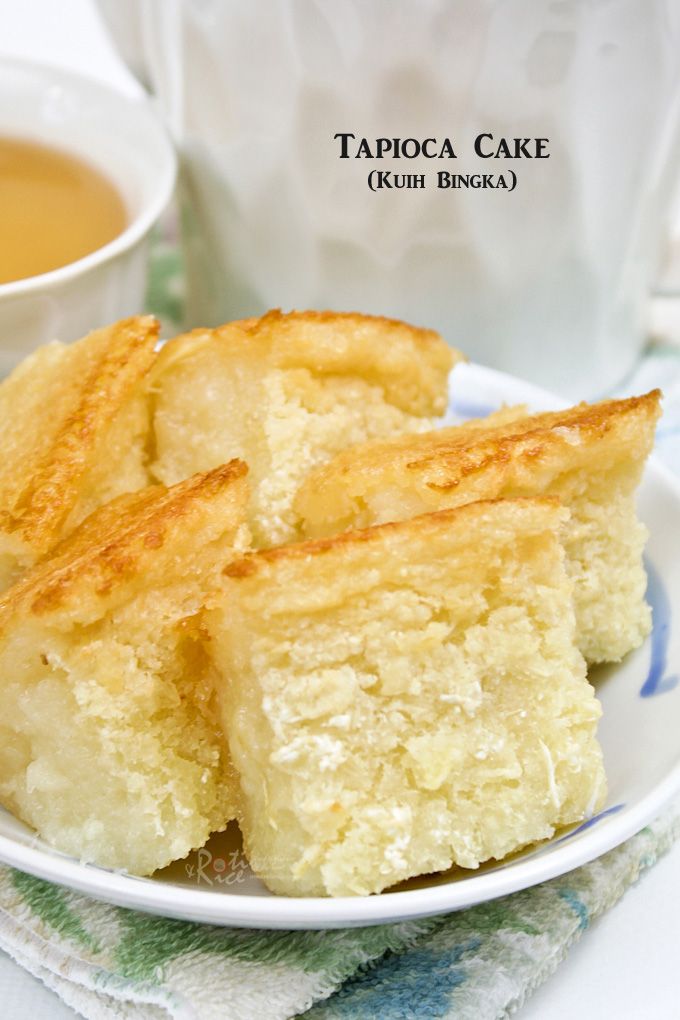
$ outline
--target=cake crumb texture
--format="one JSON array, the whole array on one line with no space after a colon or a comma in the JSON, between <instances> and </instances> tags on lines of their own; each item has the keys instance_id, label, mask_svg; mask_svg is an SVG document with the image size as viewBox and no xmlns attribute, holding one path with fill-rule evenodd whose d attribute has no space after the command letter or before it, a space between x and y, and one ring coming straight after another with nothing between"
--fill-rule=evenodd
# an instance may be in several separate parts
<instances>
[{"instance_id":1,"label":"cake crumb texture","mask_svg":"<svg viewBox=\"0 0 680 1020\"><path fill-rule=\"evenodd\" d=\"M272 311L260 318L231 323L214 330L198 330L170 341L161 352L152 376L151 391L155 456L150 469L157 479L169 485L192 473L207 470L236 456L249 464L252 495L250 519L254 542L260 547L280 544L298 538L298 522L290 502L309 471L347 446L370 439L431 428L435 417L446 411L448 371L463 356L447 346L438 334L393 320L350 313Z\"/></svg>"},{"instance_id":2,"label":"cake crumb texture","mask_svg":"<svg viewBox=\"0 0 680 1020\"><path fill-rule=\"evenodd\" d=\"M224 828L237 811L238 787L222 732L198 624L198 613L228 559L247 548L245 465L235 462L167 489L161 486L118 498L95 513L0 600L0 800L55 847L78 858L136 874L148 874L202 845L212 831Z\"/></svg>"},{"instance_id":3,"label":"cake crumb texture","mask_svg":"<svg viewBox=\"0 0 680 1020\"><path fill-rule=\"evenodd\" d=\"M559 539L567 514L554 500L523 499L481 503L335 537L250 554L226 566L224 588L211 602L205 620L217 672L222 716L243 792L240 820L250 864L273 892L290 895L361 895L376 893L408 877L500 858L594 812L604 799L605 781L596 730L600 709L574 641L572 592Z\"/></svg>"},{"instance_id":4,"label":"cake crumb texture","mask_svg":"<svg viewBox=\"0 0 680 1020\"><path fill-rule=\"evenodd\" d=\"M645 601L646 578L642 555L648 531L636 516L635 495L645 461L652 448L656 423L660 414L660 392L656 390L642 396L590 405L582 404L568 410L525 416L498 423L493 417L470 428L462 426L365 444L345 451L310 474L293 503L306 538L397 520L482 499L538 495L557 495L570 510L572 517L564 535L568 569L575 582L574 594L579 644L588 662L617 661L643 641L651 627L651 613Z\"/></svg>"}]
</instances>

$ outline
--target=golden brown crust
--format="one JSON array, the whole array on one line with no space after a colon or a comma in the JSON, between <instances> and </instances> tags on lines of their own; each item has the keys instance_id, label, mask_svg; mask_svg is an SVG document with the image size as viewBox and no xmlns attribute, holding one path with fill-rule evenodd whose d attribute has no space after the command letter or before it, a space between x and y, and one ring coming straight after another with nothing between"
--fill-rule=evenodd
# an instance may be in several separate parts
<instances>
[{"instance_id":1,"label":"golden brown crust","mask_svg":"<svg viewBox=\"0 0 680 1020\"><path fill-rule=\"evenodd\" d=\"M311 473L293 503L298 513L313 526L318 522L340 520L351 503L383 488L417 487L424 499L429 489L436 504L435 493L455 499L457 488L469 496L470 487L478 478L479 484L472 498L484 499L506 494L505 486L511 485L516 494L533 494L537 467L549 473L590 465L592 471L604 465L594 457L609 443L610 456L646 458L652 444L655 424L660 414L660 390L655 390L645 395L590 405L582 403L568 410L531 415L488 428L453 427L349 448Z\"/></svg>"},{"instance_id":2,"label":"golden brown crust","mask_svg":"<svg viewBox=\"0 0 680 1020\"><path fill-rule=\"evenodd\" d=\"M462 534L467 527L494 514L496 507L502 506L508 521L513 517L524 526L529 526L532 521L540 527L556 527L568 518L568 513L555 496L539 497L520 497L509 500L482 500L459 507L437 511L399 522L391 522L359 530L345 532L328 538L316 539L249 553L227 565L222 571L223 575L238 580L248 578L279 564L310 561L315 558L331 554L339 558L352 558L366 546L385 547L394 543L409 542L416 538L423 539L450 529L460 529Z\"/></svg>"},{"instance_id":3,"label":"golden brown crust","mask_svg":"<svg viewBox=\"0 0 680 1020\"><path fill-rule=\"evenodd\" d=\"M243 327L243 323L250 323L258 320L242 320L223 325L215 329L197 328L168 340L161 348L149 376L149 383L151 390L160 377L174 366L199 353L202 349L218 344L237 350L239 343L247 342L248 336L247 329Z\"/></svg>"},{"instance_id":4,"label":"golden brown crust","mask_svg":"<svg viewBox=\"0 0 680 1020\"><path fill-rule=\"evenodd\" d=\"M501 465L521 457L539 459L557 449L575 449L577 445L586 447L601 440L605 435L633 424L637 428L645 424L654 425L660 416L661 391L656 389L647 394L626 399L606 401L591 405L583 403L567 410L533 415L498 428L469 442L445 439L439 443L434 437L429 450L425 443L408 467L424 470L437 464L445 465L447 477L442 483L428 482L433 487L442 488L455 487L466 475L485 469L491 461ZM579 444L573 443L578 436Z\"/></svg>"},{"instance_id":5,"label":"golden brown crust","mask_svg":"<svg viewBox=\"0 0 680 1020\"><path fill-rule=\"evenodd\" d=\"M407 412L420 415L442 414L446 405L446 382L450 369L464 357L459 351L449 347L435 331L417 328L397 320L348 312L344 313L307 311L283 313L274 309L258 319L239 320L213 330L196 330L168 342L160 353L154 379L179 361L196 354L207 345L215 343L225 345L231 357L256 357L263 366L282 369L304 368L321 375L357 375L384 389L387 399Z\"/></svg>"},{"instance_id":6,"label":"golden brown crust","mask_svg":"<svg viewBox=\"0 0 680 1020\"><path fill-rule=\"evenodd\" d=\"M38 615L52 611L68 603L81 602L85 613L87 605L103 599L122 583L138 577L151 587L155 578L162 578L164 570L172 572L179 542L191 559L192 535L198 543L209 541L212 536L204 534L206 521L211 522L215 537L236 529L244 521L247 501L246 464L234 459L228 464L190 478L172 487L153 486L139 492L121 496L94 513L45 560L0 599L0 631L17 611Z\"/></svg>"},{"instance_id":7,"label":"golden brown crust","mask_svg":"<svg viewBox=\"0 0 680 1020\"><path fill-rule=\"evenodd\" d=\"M37 556L47 551L58 536L59 529L78 499L81 478L91 464L97 442L121 407L131 398L153 362L159 327L153 316L130 318L94 332L68 347L54 344L38 350L0 386L0 417L3 433L3 456L0 468L0 530L24 542Z\"/></svg>"}]
</instances>

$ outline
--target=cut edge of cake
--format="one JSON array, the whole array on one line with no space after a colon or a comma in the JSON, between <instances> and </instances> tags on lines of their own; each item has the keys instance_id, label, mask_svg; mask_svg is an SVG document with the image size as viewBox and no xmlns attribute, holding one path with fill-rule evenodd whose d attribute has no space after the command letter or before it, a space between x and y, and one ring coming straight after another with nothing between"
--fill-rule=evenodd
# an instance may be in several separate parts
<instances>
[{"instance_id":1,"label":"cut edge of cake","mask_svg":"<svg viewBox=\"0 0 680 1020\"><path fill-rule=\"evenodd\" d=\"M651 613L645 601L646 578L642 556L647 534L635 511L635 491L653 444L655 426L661 411L658 389L645 395L534 415L487 428L454 427L388 441L368 443L346 450L311 472L292 504L301 521L300 530L310 537L400 519L481 499L550 494L560 497L572 511L572 522L564 537L570 569L574 579L580 645L589 663L617 661L643 641L651 627Z\"/></svg>"},{"instance_id":2,"label":"cut edge of cake","mask_svg":"<svg viewBox=\"0 0 680 1020\"><path fill-rule=\"evenodd\" d=\"M469 868L553 834L555 827L582 820L601 804L606 786L595 732L600 710L573 639L574 617L559 535L568 513L553 499L519 499L479 503L330 538L248 554L226 566L224 588L209 602L205 617L225 725L243 793L241 824L250 865L273 891L287 895L361 895L380 891L411 876L459 865ZM522 829L517 813L525 802L527 825ZM476 781L466 786L467 769Z\"/></svg>"},{"instance_id":3,"label":"cut edge of cake","mask_svg":"<svg viewBox=\"0 0 680 1020\"><path fill-rule=\"evenodd\" d=\"M106 867L147 875L203 845L211 832L223 828L237 813L240 792L220 723L200 633L199 614L224 565L248 547L246 465L235 462L167 489L160 487L121 497L99 510L0 600L0 795L4 804L59 850Z\"/></svg>"}]
</instances>

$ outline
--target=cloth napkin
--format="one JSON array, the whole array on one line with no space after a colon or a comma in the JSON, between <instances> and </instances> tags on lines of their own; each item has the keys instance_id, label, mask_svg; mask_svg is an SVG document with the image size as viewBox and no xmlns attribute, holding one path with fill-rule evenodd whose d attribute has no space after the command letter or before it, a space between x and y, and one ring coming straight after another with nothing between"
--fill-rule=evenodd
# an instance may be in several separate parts
<instances>
[{"instance_id":1,"label":"cloth napkin","mask_svg":"<svg viewBox=\"0 0 680 1020\"><path fill-rule=\"evenodd\" d=\"M558 879L476 907L442 917L369 928L319 932L256 931L222 928L167 919L114 907L8 868L0 868L0 947L89 1020L280 1020L304 1014L306 1020L404 1020L421 1017L466 1020L500 1020L512 1014L554 970L595 918L604 912L680 837L680 804L620 846L594 862ZM619 392L641 392L660 384L666 393L665 414L658 435L658 455L680 473L680 311L663 309L663 323L643 360ZM149 304L172 331L181 311L181 277L174 248L159 244L155 249Z\"/></svg>"},{"instance_id":2,"label":"cloth napkin","mask_svg":"<svg viewBox=\"0 0 680 1020\"><path fill-rule=\"evenodd\" d=\"M663 854L680 834L680 810L673 809L625 843L594 862L560 878L521 892L440 918L369 928L319 932L285 932L230 929L159 918L105 904L11 869L0 869L0 946L88 1020L282 1020L305 1013L305 1020L407 1020L418 1017L493 1020L509 1016L556 967L594 919L610 908L633 882Z\"/></svg>"}]
</instances>

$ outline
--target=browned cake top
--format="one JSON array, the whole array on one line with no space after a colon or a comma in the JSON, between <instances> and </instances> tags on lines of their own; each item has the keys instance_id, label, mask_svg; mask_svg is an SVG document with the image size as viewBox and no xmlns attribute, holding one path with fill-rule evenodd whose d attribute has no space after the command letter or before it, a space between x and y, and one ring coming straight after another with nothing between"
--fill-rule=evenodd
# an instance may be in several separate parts
<instances>
[{"instance_id":1,"label":"browned cake top","mask_svg":"<svg viewBox=\"0 0 680 1020\"><path fill-rule=\"evenodd\" d=\"M539 465L550 471L569 470L585 463L593 472L604 466L604 456L643 461L652 447L655 423L661 413L659 389L642 396L580 405L567 410L516 417L509 413L510 420L484 428L484 421L386 440L362 444L348 449L311 473L294 501L297 511L309 521L339 519L347 510L347 501L361 500L362 494L383 488L417 485L442 492L465 487L467 482L478 481L475 498L496 498L509 480L520 490L523 481L534 490L535 472Z\"/></svg>"},{"instance_id":2,"label":"browned cake top","mask_svg":"<svg viewBox=\"0 0 680 1020\"><path fill-rule=\"evenodd\" d=\"M121 407L129 400L152 364L159 327L153 316L130 318L94 332L72 345L51 344L41 348L23 362L0 386L0 425L3 455L0 464L0 531L17 536L40 554L47 549L77 500L81 480L91 463L97 442Z\"/></svg>"},{"instance_id":3,"label":"browned cake top","mask_svg":"<svg viewBox=\"0 0 680 1020\"><path fill-rule=\"evenodd\" d=\"M196 558L207 544L234 533L245 519L247 499L246 464L235 460L209 472L198 474L172 487L153 486L139 492L121 496L94 513L69 537L0 600L0 630L19 612L37 616L61 610L80 620L96 617L108 606L122 597L129 597L138 588L152 589L155 583L163 583L190 572Z\"/></svg>"},{"instance_id":4,"label":"browned cake top","mask_svg":"<svg viewBox=\"0 0 680 1020\"><path fill-rule=\"evenodd\" d=\"M354 313L318 312L313 311L284 313L275 309L258 319L239 320L214 330L200 330L178 337L166 344L159 357L155 379L185 358L197 355L208 346L221 345L226 357L255 357L264 370L274 368L304 368L321 375L357 375L383 388L388 400L407 412L420 415L442 414L446 406L446 382L450 369L464 357L460 352L448 346L436 331L418 328L396 320Z\"/></svg>"},{"instance_id":5,"label":"browned cake top","mask_svg":"<svg viewBox=\"0 0 680 1020\"><path fill-rule=\"evenodd\" d=\"M354 586L360 573L367 576L375 572L375 583L389 576L397 580L402 564L414 562L452 562L458 553L478 558L479 548L474 541L484 536L496 543L502 539L513 543L526 535L557 531L570 515L555 497L479 501L452 509L430 513L406 520L343 533L330 538L315 540L249 553L227 565L223 570L224 577L257 585L261 581L271 586L271 604L284 608L292 601L296 585L305 578L317 593L320 605L328 601L334 591L345 591Z\"/></svg>"}]
</instances>

